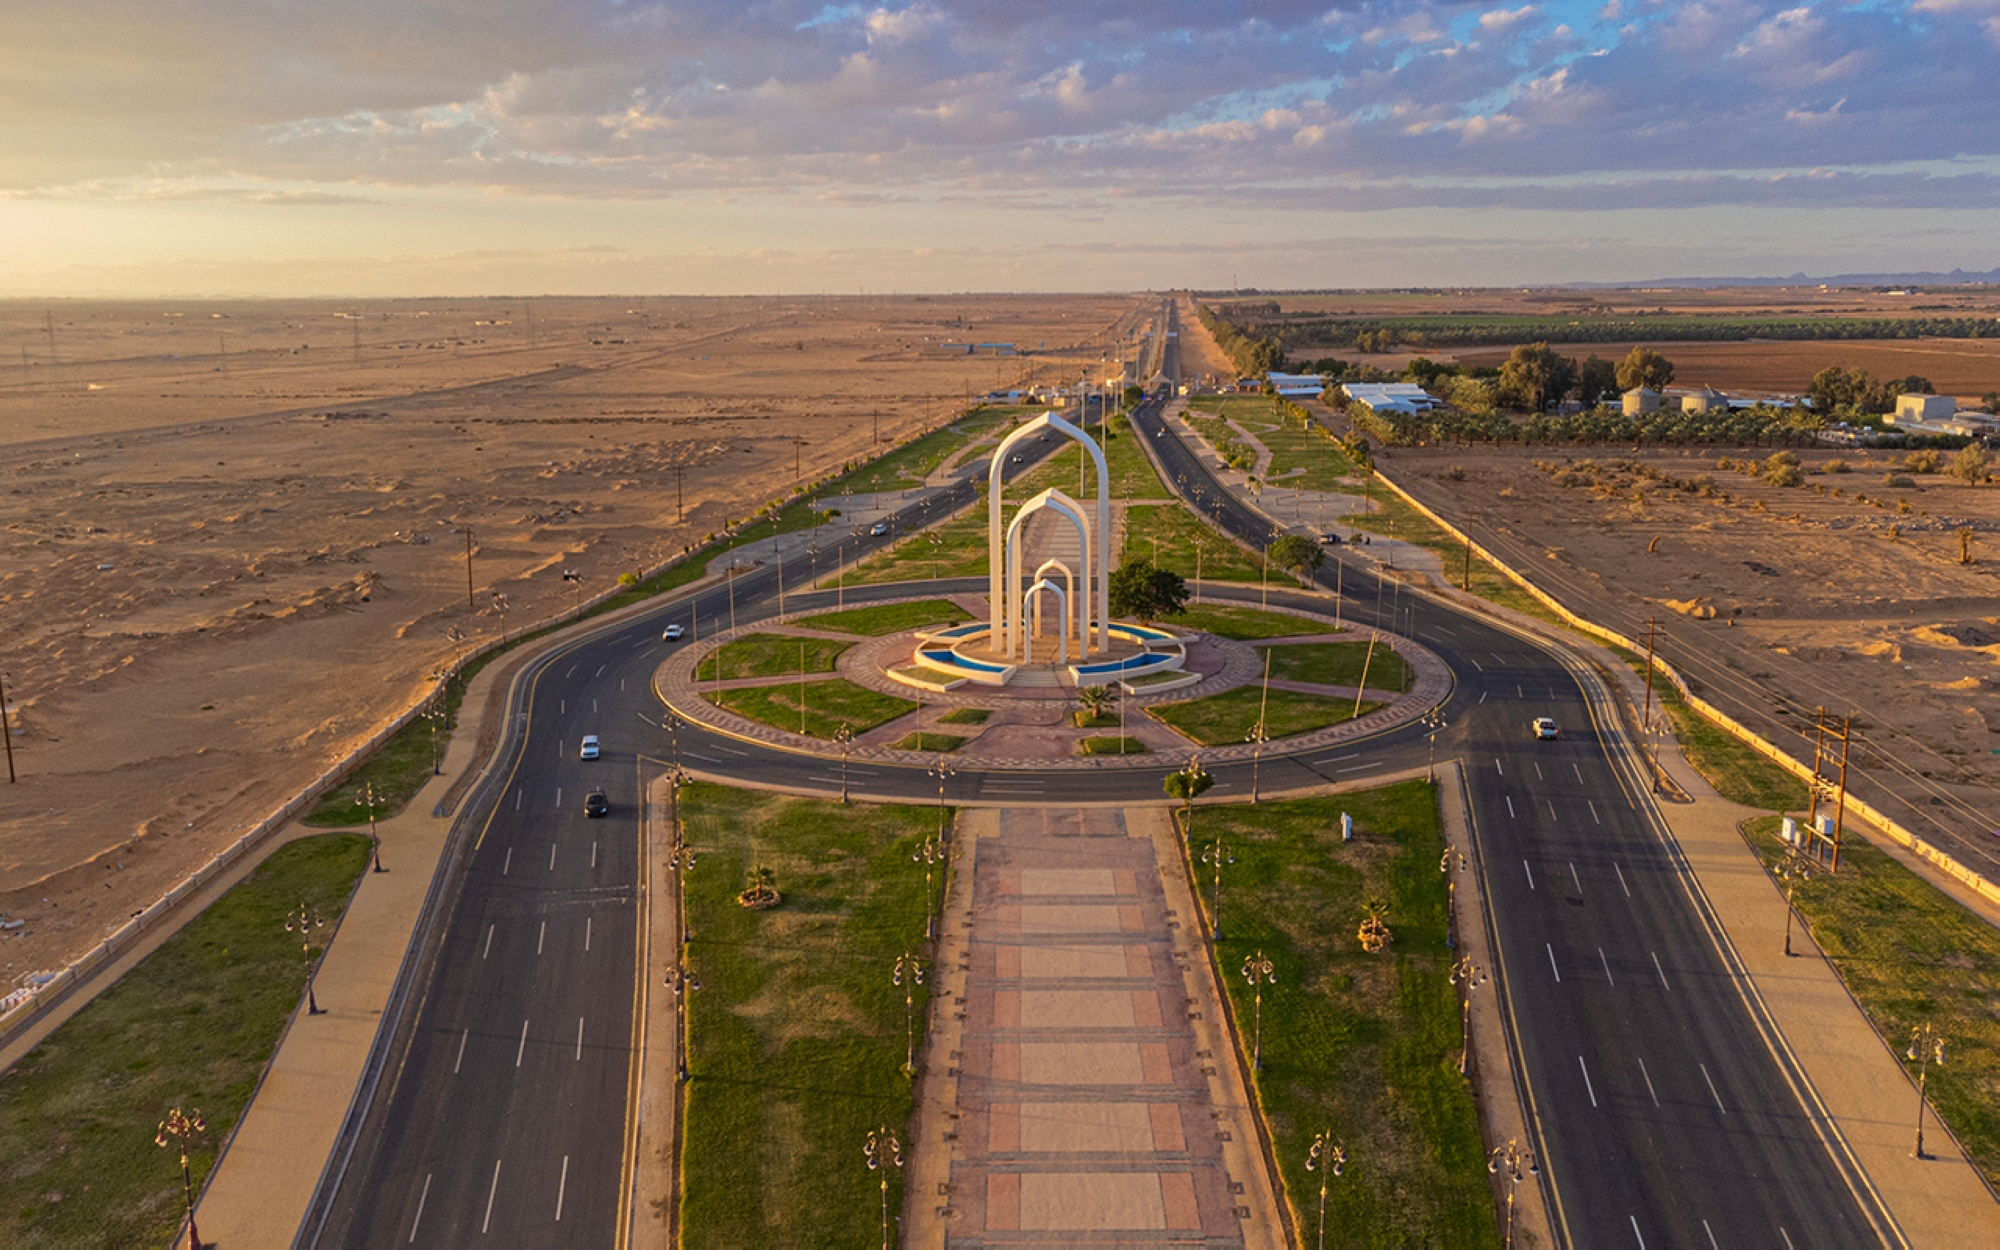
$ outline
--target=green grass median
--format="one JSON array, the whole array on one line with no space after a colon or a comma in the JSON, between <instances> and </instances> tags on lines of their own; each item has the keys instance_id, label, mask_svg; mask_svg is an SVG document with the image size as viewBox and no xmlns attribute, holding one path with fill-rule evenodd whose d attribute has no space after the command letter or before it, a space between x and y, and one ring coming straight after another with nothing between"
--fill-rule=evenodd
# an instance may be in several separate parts
<instances>
[{"instance_id":1,"label":"green grass median","mask_svg":"<svg viewBox=\"0 0 2000 1250\"><path fill-rule=\"evenodd\" d=\"M833 671L838 657L854 644L849 642L789 635L757 633L728 642L700 662L695 677L697 681L716 681L718 665L723 680L769 677L800 673L824 673Z\"/></svg>"},{"instance_id":2,"label":"green grass median","mask_svg":"<svg viewBox=\"0 0 2000 1250\"><path fill-rule=\"evenodd\" d=\"M1282 1183L1304 1244L1316 1244L1320 1174L1305 1167L1313 1136L1324 1131L1344 1145L1349 1163L1327 1190L1328 1244L1367 1246L1491 1246L1500 1243L1470 1085L1457 1072L1461 1019L1448 971L1445 882L1436 869L1439 839L1431 786L1416 781L1323 799L1196 809L1193 844L1199 853L1220 829L1236 862L1225 870L1219 970L1246 1053L1253 1043L1253 993L1240 970L1258 952L1272 962L1277 980L1262 987L1262 1071L1253 1073L1258 1104L1269 1128ZM1356 936L1370 902L1378 905L1394 939L1383 954L1364 953ZM1340 813L1353 814L1359 831L1353 843L1341 842Z\"/></svg>"},{"instance_id":3,"label":"green grass median","mask_svg":"<svg viewBox=\"0 0 2000 1250\"><path fill-rule=\"evenodd\" d=\"M957 624L970 619L970 614L949 600L932 599L920 601L878 605L799 618L794 623L802 627L869 636L883 636L927 626Z\"/></svg>"},{"instance_id":4,"label":"green grass median","mask_svg":"<svg viewBox=\"0 0 2000 1250\"><path fill-rule=\"evenodd\" d=\"M911 1152L912 1083L901 1072L906 1055L906 1002L890 975L899 954L924 954L924 873L911 856L938 822L936 809L822 802L694 783L683 789L680 808L699 861L687 878L691 962L702 988L690 997L692 1044L683 1138L682 1245L700 1248L870 1245L879 1235L879 1174L868 1170L861 1151L870 1130L887 1125ZM784 902L772 911L750 911L736 902L750 868L771 867ZM916 1047L921 1056L927 994L920 986L915 995ZM890 1169L891 1213L900 1212L903 1172Z\"/></svg>"},{"instance_id":5,"label":"green grass median","mask_svg":"<svg viewBox=\"0 0 2000 1250\"><path fill-rule=\"evenodd\" d=\"M1286 644L1258 648L1259 652L1270 656L1270 677L1324 685L1360 687L1365 672L1367 689L1394 692L1404 690L1409 675L1404 661L1390 646L1380 643L1346 642Z\"/></svg>"},{"instance_id":6,"label":"green grass median","mask_svg":"<svg viewBox=\"0 0 2000 1250\"><path fill-rule=\"evenodd\" d=\"M1260 685L1251 684L1199 699L1148 707L1146 712L1203 746L1218 746L1244 743L1262 708L1269 740L1285 738L1345 722L1383 706L1381 702L1362 701L1357 714L1355 700L1317 696L1279 689L1269 690L1267 703Z\"/></svg>"},{"instance_id":7,"label":"green grass median","mask_svg":"<svg viewBox=\"0 0 2000 1250\"><path fill-rule=\"evenodd\" d=\"M1188 607L1183 613L1166 619L1162 623L1177 629L1199 630L1225 639L1244 640L1275 638L1332 632L1336 627L1330 622L1322 622L1289 614L1233 605L1208 603Z\"/></svg>"},{"instance_id":8,"label":"green grass median","mask_svg":"<svg viewBox=\"0 0 2000 1250\"><path fill-rule=\"evenodd\" d=\"M170 1108L204 1112L208 1129L191 1156L198 1192L214 1165L217 1149L237 1124L305 987L306 965L299 938L285 930L286 913L306 902L327 921L318 942L330 937L369 858L370 840L359 834L322 834L281 846L249 875L51 1034L0 1079L0 1245L19 1250L83 1246L163 1246L171 1239L184 1211L177 1155L154 1145L154 1133Z\"/></svg>"},{"instance_id":9,"label":"green grass median","mask_svg":"<svg viewBox=\"0 0 2000 1250\"><path fill-rule=\"evenodd\" d=\"M918 709L918 703L873 691L840 678L801 684L788 683L704 693L709 700L730 711L781 730L831 740L843 723L857 735Z\"/></svg>"}]
</instances>

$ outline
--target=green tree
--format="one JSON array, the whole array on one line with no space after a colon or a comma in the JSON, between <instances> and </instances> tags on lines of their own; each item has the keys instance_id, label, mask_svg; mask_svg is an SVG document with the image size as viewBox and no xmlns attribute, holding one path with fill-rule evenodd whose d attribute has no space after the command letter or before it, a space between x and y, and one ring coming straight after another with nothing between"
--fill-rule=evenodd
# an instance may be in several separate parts
<instances>
[{"instance_id":1,"label":"green tree","mask_svg":"<svg viewBox=\"0 0 2000 1250\"><path fill-rule=\"evenodd\" d=\"M1182 612L1189 596L1185 581L1179 574L1155 566L1149 561L1141 560L1124 564L1109 575L1109 607L1113 616L1133 618L1145 623Z\"/></svg>"},{"instance_id":2,"label":"green tree","mask_svg":"<svg viewBox=\"0 0 2000 1250\"><path fill-rule=\"evenodd\" d=\"M1976 444L1963 448L1951 462L1947 470L1949 474L1971 484L1977 484L1985 481L1989 464L1987 454Z\"/></svg>"},{"instance_id":3,"label":"green tree","mask_svg":"<svg viewBox=\"0 0 2000 1250\"><path fill-rule=\"evenodd\" d=\"M1502 367L1498 390L1502 400L1512 406L1532 412L1542 412L1551 401L1558 400L1572 388L1576 380L1576 362L1553 351L1545 341L1515 347Z\"/></svg>"},{"instance_id":4,"label":"green tree","mask_svg":"<svg viewBox=\"0 0 2000 1250\"><path fill-rule=\"evenodd\" d=\"M1635 345L1614 370L1616 385L1621 392L1644 386L1658 391L1672 381L1674 374L1673 364L1659 353L1647 347Z\"/></svg>"},{"instance_id":5,"label":"green tree","mask_svg":"<svg viewBox=\"0 0 2000 1250\"><path fill-rule=\"evenodd\" d=\"M1077 693L1079 708L1077 719L1079 726L1087 725L1097 717L1108 713L1113 703L1113 695L1109 686L1105 685L1082 686Z\"/></svg>"},{"instance_id":6,"label":"green tree","mask_svg":"<svg viewBox=\"0 0 2000 1250\"><path fill-rule=\"evenodd\" d=\"M1311 573L1322 565L1325 557L1320 545L1301 535L1285 534L1273 541L1267 551L1267 558L1278 567L1289 570L1300 579L1302 586L1310 587Z\"/></svg>"},{"instance_id":7,"label":"green tree","mask_svg":"<svg viewBox=\"0 0 2000 1250\"><path fill-rule=\"evenodd\" d=\"M1578 396L1584 407L1594 407L1602 401L1619 394L1617 382L1617 366L1612 362L1591 354L1578 367Z\"/></svg>"},{"instance_id":8,"label":"green tree","mask_svg":"<svg viewBox=\"0 0 2000 1250\"><path fill-rule=\"evenodd\" d=\"M1192 758L1186 768L1170 774L1164 779L1163 788L1168 796L1180 802L1182 806L1181 832L1184 839L1191 837L1191 814L1194 801L1214 784L1214 777L1200 767L1198 760Z\"/></svg>"},{"instance_id":9,"label":"green tree","mask_svg":"<svg viewBox=\"0 0 2000 1250\"><path fill-rule=\"evenodd\" d=\"M1796 487L1803 484L1804 477L1799 458L1792 451L1779 451L1770 456L1765 462L1762 474L1763 480L1768 484L1780 487Z\"/></svg>"}]
</instances>

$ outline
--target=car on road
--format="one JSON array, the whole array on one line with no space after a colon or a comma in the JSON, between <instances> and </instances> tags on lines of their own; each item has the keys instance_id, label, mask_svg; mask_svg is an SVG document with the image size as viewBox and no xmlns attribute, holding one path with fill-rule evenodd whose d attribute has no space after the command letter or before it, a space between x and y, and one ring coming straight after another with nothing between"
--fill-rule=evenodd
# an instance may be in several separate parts
<instances>
[{"instance_id":1,"label":"car on road","mask_svg":"<svg viewBox=\"0 0 2000 1250\"><path fill-rule=\"evenodd\" d=\"M587 817L602 817L608 815L609 807L607 795L601 791L591 791L586 796L584 803L584 812Z\"/></svg>"},{"instance_id":2,"label":"car on road","mask_svg":"<svg viewBox=\"0 0 2000 1250\"><path fill-rule=\"evenodd\" d=\"M662 635L662 640L669 642L679 641L683 636L683 628L678 622L667 626Z\"/></svg>"},{"instance_id":3,"label":"car on road","mask_svg":"<svg viewBox=\"0 0 2000 1250\"><path fill-rule=\"evenodd\" d=\"M1341 538L1337 533L1331 532L1327 532L1322 535L1320 540L1323 545L1337 545L1341 542Z\"/></svg>"},{"instance_id":4,"label":"car on road","mask_svg":"<svg viewBox=\"0 0 2000 1250\"><path fill-rule=\"evenodd\" d=\"M1541 740L1552 740L1559 738L1559 732L1556 722L1550 717L1538 717L1533 720L1531 726L1534 737Z\"/></svg>"},{"instance_id":5,"label":"car on road","mask_svg":"<svg viewBox=\"0 0 2000 1250\"><path fill-rule=\"evenodd\" d=\"M1010 463L1019 464L1024 462L1024 455L1017 453L1010 456Z\"/></svg>"},{"instance_id":6,"label":"car on road","mask_svg":"<svg viewBox=\"0 0 2000 1250\"><path fill-rule=\"evenodd\" d=\"M580 758L584 760L594 760L600 758L600 743L597 735L592 734L583 736L580 749Z\"/></svg>"},{"instance_id":7,"label":"car on road","mask_svg":"<svg viewBox=\"0 0 2000 1250\"><path fill-rule=\"evenodd\" d=\"M888 525L884 522L877 522L871 528L869 532L871 536L882 536L888 534Z\"/></svg>"}]
</instances>

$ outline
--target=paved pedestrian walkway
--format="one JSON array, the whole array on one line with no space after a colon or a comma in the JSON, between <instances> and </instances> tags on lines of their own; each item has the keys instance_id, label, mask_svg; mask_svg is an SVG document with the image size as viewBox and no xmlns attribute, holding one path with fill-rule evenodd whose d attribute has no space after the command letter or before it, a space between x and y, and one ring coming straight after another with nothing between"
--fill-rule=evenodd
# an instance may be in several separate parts
<instances>
[{"instance_id":1,"label":"paved pedestrian walkway","mask_svg":"<svg viewBox=\"0 0 2000 1250\"><path fill-rule=\"evenodd\" d=\"M1286 1241L1251 1107L1222 1022L1220 1003L1177 864L1174 834L1162 810L988 809L961 817L959 873L939 957L943 972L940 1027L933 1030L919 1110L905 1223L911 1245L935 1247L1122 1245L1173 1246L1280 1246Z\"/></svg>"}]
</instances>

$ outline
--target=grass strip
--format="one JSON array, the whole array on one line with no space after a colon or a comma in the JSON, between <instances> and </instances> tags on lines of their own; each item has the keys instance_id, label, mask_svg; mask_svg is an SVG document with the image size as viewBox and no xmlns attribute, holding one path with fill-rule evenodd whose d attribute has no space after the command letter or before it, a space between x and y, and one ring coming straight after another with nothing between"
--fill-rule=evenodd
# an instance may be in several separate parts
<instances>
[{"instance_id":1,"label":"grass strip","mask_svg":"<svg viewBox=\"0 0 2000 1250\"><path fill-rule=\"evenodd\" d=\"M879 605L799 618L795 623L803 627L870 636L888 635L931 625L959 623L971 619L970 614L948 599L932 599L923 601Z\"/></svg>"},{"instance_id":2,"label":"grass strip","mask_svg":"<svg viewBox=\"0 0 2000 1250\"><path fill-rule=\"evenodd\" d=\"M1257 584L1262 574L1260 558L1250 554L1206 524L1184 505L1150 505L1127 508L1124 540L1119 559L1122 564L1144 559L1181 575L1193 590L1198 570L1201 580ZM1279 570L1273 570L1273 581L1282 587L1292 584Z\"/></svg>"},{"instance_id":3,"label":"grass strip","mask_svg":"<svg viewBox=\"0 0 2000 1250\"><path fill-rule=\"evenodd\" d=\"M955 709L939 717L939 723L955 725L983 725L993 713L990 709L966 707Z\"/></svg>"},{"instance_id":4,"label":"grass strip","mask_svg":"<svg viewBox=\"0 0 2000 1250\"><path fill-rule=\"evenodd\" d=\"M810 683L741 688L708 695L710 701L747 718L789 732L830 740L844 723L857 735L918 709L919 703L870 690L840 678ZM804 712L801 716L800 694L804 694Z\"/></svg>"},{"instance_id":5,"label":"grass strip","mask_svg":"<svg viewBox=\"0 0 2000 1250\"><path fill-rule=\"evenodd\" d=\"M1257 648L1270 657L1270 675L1275 678L1333 686L1360 687L1365 668L1368 689L1398 692L1404 690L1409 674L1403 660L1391 647L1378 643L1371 648L1368 642L1286 644Z\"/></svg>"},{"instance_id":6,"label":"grass strip","mask_svg":"<svg viewBox=\"0 0 2000 1250\"><path fill-rule=\"evenodd\" d=\"M305 987L306 964L299 939L284 929L286 912L305 902L327 920L320 939L330 936L371 853L367 836L326 833L288 843L48 1037L0 1079L0 1243L24 1250L46 1247L166 1245L184 1209L177 1155L154 1146L154 1135L168 1108L201 1109L209 1126L199 1149L190 1154L198 1192L214 1165L217 1148L237 1124Z\"/></svg>"},{"instance_id":7,"label":"grass strip","mask_svg":"<svg viewBox=\"0 0 2000 1250\"><path fill-rule=\"evenodd\" d=\"M855 644L841 641L787 635L756 633L728 642L705 658L697 667L696 680L716 680L719 665L722 680L777 676L798 673L823 673L833 671L838 657Z\"/></svg>"},{"instance_id":8,"label":"grass strip","mask_svg":"<svg viewBox=\"0 0 2000 1250\"><path fill-rule=\"evenodd\" d=\"M892 964L900 954L924 952L924 873L911 857L938 820L935 809L833 803L692 783L682 791L681 812L700 863L687 877L691 962L702 989L690 997L692 1079L687 1089L683 1149L682 1245L697 1247L870 1245L879 1237L879 1174L867 1169L861 1151L869 1130L889 1125L909 1150L913 1087L901 1070L907 1052L904 990L891 983ZM750 868L771 867L784 902L770 911L749 911L735 902ZM922 1054L927 989L915 992L916 1046ZM888 1174L892 1214L901 1209L902 1171Z\"/></svg>"},{"instance_id":9,"label":"grass strip","mask_svg":"<svg viewBox=\"0 0 2000 1250\"><path fill-rule=\"evenodd\" d=\"M1302 429L1295 420L1281 417L1281 429L1258 432L1257 437L1274 454L1265 480L1271 485L1296 490L1329 491L1351 490L1351 484L1344 480L1358 477L1361 471L1333 440L1316 426L1312 430Z\"/></svg>"},{"instance_id":10,"label":"grass strip","mask_svg":"<svg viewBox=\"0 0 2000 1250\"><path fill-rule=\"evenodd\" d=\"M1273 963L1276 981L1262 987L1262 1070L1253 1074L1258 1102L1269 1128L1283 1186L1305 1245L1316 1244L1320 1174L1305 1169L1313 1135L1326 1131L1345 1146L1349 1164L1328 1188L1327 1219L1337 1245L1464 1246L1500 1244L1474 1101L1457 1068L1461 1020L1448 973L1445 882L1436 869L1439 838L1432 788L1417 781L1330 798L1198 809L1193 844L1199 852L1221 831L1236 862L1225 870L1224 939L1216 945L1219 968L1244 1047L1253 1045L1255 1004L1241 966L1259 952ZM1370 902L1380 907L1394 941L1381 955L1363 953L1355 934ZM1340 813L1351 813L1359 831L1353 843L1340 841Z\"/></svg>"},{"instance_id":11,"label":"grass strip","mask_svg":"<svg viewBox=\"0 0 2000 1250\"><path fill-rule=\"evenodd\" d=\"M1890 1050L1903 1057L1916 1025L1931 1023L1947 1041L1947 1063L1930 1067L1927 1091L1932 1106L1954 1133L1990 1185L2000 1185L2000 1062L2000 932L1886 853L1851 834L1844 840L1838 879L1819 874L1795 887L1795 902L1800 917ZM1788 848L1776 837L1780 819L1773 815L1746 821L1743 834L1771 873L1786 860Z\"/></svg>"},{"instance_id":12,"label":"grass strip","mask_svg":"<svg viewBox=\"0 0 2000 1250\"><path fill-rule=\"evenodd\" d=\"M1150 753L1150 749L1139 738L1115 736L1093 736L1082 739L1079 744L1080 753L1087 756L1108 755L1134 755Z\"/></svg>"},{"instance_id":13,"label":"grass strip","mask_svg":"<svg viewBox=\"0 0 2000 1250\"><path fill-rule=\"evenodd\" d=\"M1178 629L1198 630L1223 638L1237 640L1265 639L1334 632L1335 625L1288 614L1232 605L1205 604L1189 607L1182 613L1162 622Z\"/></svg>"},{"instance_id":14,"label":"grass strip","mask_svg":"<svg viewBox=\"0 0 2000 1250\"><path fill-rule=\"evenodd\" d=\"M1205 747L1245 743L1262 705L1268 738L1274 741L1355 719L1357 705L1353 699L1323 697L1278 689L1269 690L1267 706L1260 685L1247 685L1204 698L1148 707L1148 714ZM1378 702L1361 701L1359 715L1365 715L1384 705Z\"/></svg>"},{"instance_id":15,"label":"grass strip","mask_svg":"<svg viewBox=\"0 0 2000 1250\"><path fill-rule=\"evenodd\" d=\"M1779 813L1802 810L1810 803L1806 783L1690 707L1669 681L1656 675L1653 681L1653 702L1667 713L1684 757L1722 797L1741 805ZM1644 659L1622 648L1610 647L1644 679Z\"/></svg>"},{"instance_id":16,"label":"grass strip","mask_svg":"<svg viewBox=\"0 0 2000 1250\"><path fill-rule=\"evenodd\" d=\"M1354 528L1419 545L1439 555L1443 577L1453 585L1464 588L1467 550L1463 544L1386 487L1378 485L1371 491L1376 511L1343 515L1338 520ZM1567 628L1561 618L1484 558L1474 553L1471 557L1470 591L1475 595L1528 616Z\"/></svg>"},{"instance_id":17,"label":"grass strip","mask_svg":"<svg viewBox=\"0 0 2000 1250\"><path fill-rule=\"evenodd\" d=\"M955 751L967 741L966 737L940 733L918 731L906 735L895 744L896 749L925 752L949 753Z\"/></svg>"}]
</instances>

